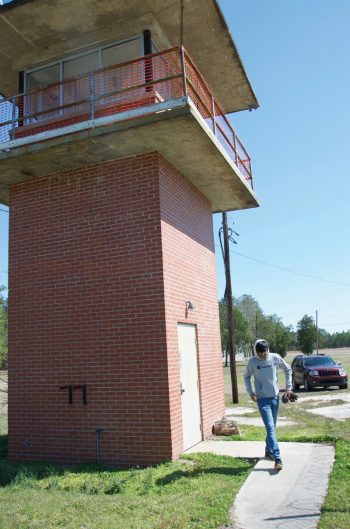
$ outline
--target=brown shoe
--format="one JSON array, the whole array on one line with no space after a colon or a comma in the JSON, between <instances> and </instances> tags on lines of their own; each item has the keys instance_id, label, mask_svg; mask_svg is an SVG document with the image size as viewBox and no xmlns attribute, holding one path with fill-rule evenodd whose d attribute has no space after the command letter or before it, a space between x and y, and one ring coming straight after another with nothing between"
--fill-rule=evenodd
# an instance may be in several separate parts
<instances>
[{"instance_id":1,"label":"brown shoe","mask_svg":"<svg viewBox=\"0 0 350 529\"><path fill-rule=\"evenodd\" d=\"M277 472L278 471L282 470L283 466L282 461L280 459L276 459L275 462L274 468Z\"/></svg>"}]
</instances>

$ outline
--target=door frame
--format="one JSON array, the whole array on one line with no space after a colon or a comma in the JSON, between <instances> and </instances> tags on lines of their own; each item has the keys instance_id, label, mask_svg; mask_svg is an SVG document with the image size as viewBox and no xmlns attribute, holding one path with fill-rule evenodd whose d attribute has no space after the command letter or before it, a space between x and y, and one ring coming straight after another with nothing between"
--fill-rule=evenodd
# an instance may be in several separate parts
<instances>
[{"instance_id":1,"label":"door frame","mask_svg":"<svg viewBox=\"0 0 350 529\"><path fill-rule=\"evenodd\" d=\"M197 371L197 378L198 382L197 386L198 390L198 396L200 427L201 437L197 444L204 440L203 421L202 401L201 382L200 372L199 351L198 324L186 321L177 321L177 328L178 348L177 346L179 357L179 371L180 391L181 393L181 371L180 369L181 355L178 330L180 326L193 327L195 332L194 331L195 339L195 346L196 350L195 354ZM182 428L182 435L183 433L183 421L182 400L182 396L180 393L181 420ZM183 441L183 448L181 448L185 451L191 447L184 448L184 438Z\"/></svg>"}]
</instances>

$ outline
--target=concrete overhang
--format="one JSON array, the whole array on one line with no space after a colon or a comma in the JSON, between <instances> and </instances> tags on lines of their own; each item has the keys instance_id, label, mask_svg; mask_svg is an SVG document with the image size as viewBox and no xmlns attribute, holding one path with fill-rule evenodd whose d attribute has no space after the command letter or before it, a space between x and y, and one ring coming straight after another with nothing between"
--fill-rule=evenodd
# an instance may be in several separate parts
<instances>
[{"instance_id":1,"label":"concrete overhang","mask_svg":"<svg viewBox=\"0 0 350 529\"><path fill-rule=\"evenodd\" d=\"M0 93L9 96L18 93L18 72L102 45L139 33L146 29L150 29L158 45L163 49L179 45L180 41L180 0L74 0L61 0L57 3L46 0L15 0L0 7ZM214 93L227 113L258 107L258 103L220 8L217 0L184 0L184 45Z\"/></svg>"},{"instance_id":2,"label":"concrete overhang","mask_svg":"<svg viewBox=\"0 0 350 529\"><path fill-rule=\"evenodd\" d=\"M174 166L210 200L213 212L245 209L258 206L257 197L227 153L190 100L185 97L175 101L167 110L109 124L108 118L87 122L74 126L74 133L68 133L63 129L43 133L44 140L14 148L7 152L0 153L0 203L9 204L10 185L72 169L80 168L110 160L118 159L150 152L158 152Z\"/></svg>"}]
</instances>

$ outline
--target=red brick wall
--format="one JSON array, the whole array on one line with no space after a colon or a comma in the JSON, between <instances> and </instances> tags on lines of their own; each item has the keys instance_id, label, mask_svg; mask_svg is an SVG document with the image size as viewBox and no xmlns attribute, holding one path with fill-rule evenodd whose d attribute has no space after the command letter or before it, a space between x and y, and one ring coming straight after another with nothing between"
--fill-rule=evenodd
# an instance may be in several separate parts
<instances>
[{"instance_id":1,"label":"red brick wall","mask_svg":"<svg viewBox=\"0 0 350 529\"><path fill-rule=\"evenodd\" d=\"M176 330L176 321L184 321L184 300L187 296L199 303L192 320L198 325L199 355L204 432L208 434L214 417L221 416L223 408L222 370L218 368L219 342L217 325L211 324L217 316L217 304L210 206L204 198L157 154L146 155L102 164L14 185L11 189L9 319L9 455L11 459L75 462L94 460L96 456L95 428L101 428L101 460L106 463L123 464L149 464L176 457L182 449L181 412L177 382L179 370ZM68 405L68 392L58 388L69 384L87 386L87 405L82 404L82 390L73 390L73 405ZM198 260L186 272L181 259L187 258L197 252ZM201 272L203 279L194 281L190 286L190 274ZM170 250L173 242L179 250L180 264ZM168 372L170 368L170 393L169 397ZM164 305L164 288L166 293L166 311Z\"/></svg>"},{"instance_id":2,"label":"red brick wall","mask_svg":"<svg viewBox=\"0 0 350 529\"><path fill-rule=\"evenodd\" d=\"M10 267L9 404L9 454L11 458L63 461L81 461L95 458L95 428L101 427L101 454L103 462L148 463L171 458L171 453L161 254L161 238L159 212L158 155L152 154L56 175L13 186L11 190ZM75 391L73 405L69 407L67 391L58 388L68 384L87 384L88 406L83 405L80 391Z\"/></svg>"},{"instance_id":3,"label":"red brick wall","mask_svg":"<svg viewBox=\"0 0 350 529\"><path fill-rule=\"evenodd\" d=\"M173 435L173 456L177 458L183 447L182 441L181 406L179 370L179 355L177 329L177 322L195 324L197 327L198 351L198 362L203 438L208 436L215 421L221 419L224 413L224 390L219 321L212 216L211 206L209 201L187 180L175 169L163 159L160 159L160 190L166 316L170 389L171 420ZM191 300L197 308L186 312L185 300Z\"/></svg>"}]
</instances>

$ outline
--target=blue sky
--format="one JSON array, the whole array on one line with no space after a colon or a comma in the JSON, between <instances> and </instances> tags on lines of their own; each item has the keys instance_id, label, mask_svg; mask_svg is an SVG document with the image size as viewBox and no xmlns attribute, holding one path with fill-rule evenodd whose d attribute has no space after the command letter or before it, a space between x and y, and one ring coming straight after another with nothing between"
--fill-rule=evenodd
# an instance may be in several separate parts
<instances>
[{"instance_id":1,"label":"blue sky","mask_svg":"<svg viewBox=\"0 0 350 529\"><path fill-rule=\"evenodd\" d=\"M236 296L246 293L256 298L266 313L275 313L282 317L284 323L294 325L306 313L314 316L317 308L319 315L319 325L331 332L350 329L349 224L350 198L350 173L348 157L350 153L350 113L348 102L350 91L350 70L348 66L350 5L349 0L269 0L265 2L258 0L220 0L223 12L260 103L259 110L231 115L231 122L253 158L254 186L262 206L256 209L229 213L229 219L239 233L238 244L232 248L231 259L233 289ZM7 213L0 211L0 283L7 283ZM224 294L224 275L218 240L216 240L219 296ZM328 280L322 281L286 272L263 264L258 261ZM214 217L214 233L219 231L221 215Z\"/></svg>"},{"instance_id":2,"label":"blue sky","mask_svg":"<svg viewBox=\"0 0 350 529\"><path fill-rule=\"evenodd\" d=\"M346 0L240 1L220 0L222 9L260 103L259 110L231 115L231 120L253 159L255 189L261 203L261 208L228 214L240 235L237 246L232 247L231 262L234 294L238 296L244 293L253 295L266 313L278 313L286 324L295 324L306 313L314 316L317 308L320 326L332 332L350 328L349 225L350 199L350 114L348 102L350 91L350 70L347 65L350 48L350 2ZM235 252L301 273L347 284L348 286L307 278L273 268L238 255ZM219 290L221 296L224 289L224 277L221 258L217 247ZM217 214L214 225L216 233L222 218Z\"/></svg>"}]
</instances>

